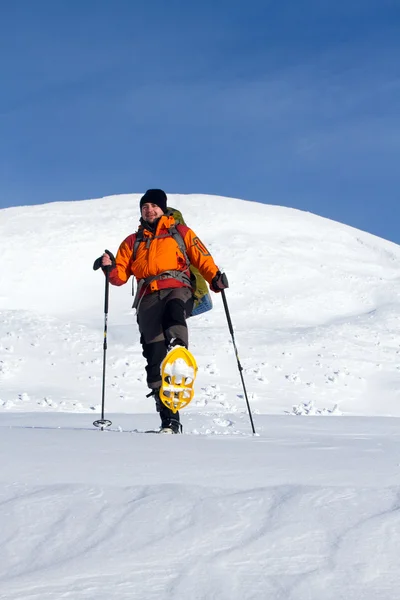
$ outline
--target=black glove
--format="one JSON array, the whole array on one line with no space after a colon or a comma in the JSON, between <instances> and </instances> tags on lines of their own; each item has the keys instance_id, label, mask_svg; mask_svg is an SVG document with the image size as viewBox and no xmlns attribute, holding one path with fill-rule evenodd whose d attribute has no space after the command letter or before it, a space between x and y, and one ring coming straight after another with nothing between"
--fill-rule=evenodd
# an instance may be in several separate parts
<instances>
[{"instance_id":1,"label":"black glove","mask_svg":"<svg viewBox=\"0 0 400 600\"><path fill-rule=\"evenodd\" d=\"M114 255L108 250L106 248L105 252L110 258L113 264L105 267L103 267L102 262L102 256L98 257L94 262L93 266L93 270L97 270L101 267L105 272L108 268L110 270L114 268L116 263Z\"/></svg>"},{"instance_id":2,"label":"black glove","mask_svg":"<svg viewBox=\"0 0 400 600\"><path fill-rule=\"evenodd\" d=\"M212 280L212 281L210 285L211 290L217 293L221 292L224 289L228 288L229 286L226 274L219 271L217 273Z\"/></svg>"}]
</instances>

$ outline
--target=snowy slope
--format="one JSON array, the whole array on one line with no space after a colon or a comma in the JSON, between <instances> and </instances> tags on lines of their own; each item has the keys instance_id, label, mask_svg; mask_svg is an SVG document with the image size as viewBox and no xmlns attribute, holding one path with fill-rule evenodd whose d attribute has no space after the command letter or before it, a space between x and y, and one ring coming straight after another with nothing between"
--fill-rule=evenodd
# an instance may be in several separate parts
<instances>
[{"instance_id":1,"label":"snowy slope","mask_svg":"<svg viewBox=\"0 0 400 600\"><path fill-rule=\"evenodd\" d=\"M208 245L220 267L227 272L231 286L227 294L237 342L254 409L262 413L307 412L339 411L345 414L400 415L399 274L400 247L344 225L292 209L218 197L170 195L170 204L182 210L188 223ZM103 275L92 271L93 260L106 248L116 251L120 242L137 227L139 194L85 201L8 209L0 211L0 249L3 260L0 275L0 306L2 319L0 333L2 387L0 395L4 408L15 410L98 410L101 369L104 283ZM234 355L221 299L215 296L215 310L190 321L191 347L200 364L195 410L240 410L243 404ZM132 303L130 282L122 288L111 288L109 335L109 372L107 403L110 411L147 412L152 409L144 398L143 364Z\"/></svg>"},{"instance_id":2,"label":"snowy slope","mask_svg":"<svg viewBox=\"0 0 400 600\"><path fill-rule=\"evenodd\" d=\"M137 225L139 195L0 210L0 444L0 600L395 600L400 586L400 436L399 417L400 344L398 340L400 247L341 224L292 209L208 196L170 196L170 204L182 210L186 219L211 250L219 266L227 272L232 287L226 291L258 435L252 436L221 298L216 297L213 311L190 321L191 344L200 368L194 401L183 413L185 436L159 436L137 433L158 424L151 401L146 400L143 366L129 286L111 289L106 409L114 430L101 432L91 425L100 412L104 277L92 271L93 260L106 248L113 250Z\"/></svg>"}]
</instances>

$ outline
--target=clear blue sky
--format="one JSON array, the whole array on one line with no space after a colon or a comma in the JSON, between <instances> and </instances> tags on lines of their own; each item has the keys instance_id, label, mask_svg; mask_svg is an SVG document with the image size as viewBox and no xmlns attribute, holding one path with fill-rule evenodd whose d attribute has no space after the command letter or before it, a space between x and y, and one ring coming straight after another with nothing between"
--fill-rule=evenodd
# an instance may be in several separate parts
<instances>
[{"instance_id":1,"label":"clear blue sky","mask_svg":"<svg viewBox=\"0 0 400 600\"><path fill-rule=\"evenodd\" d=\"M187 0L3 0L0 15L0 207L99 197L116 193L143 192L150 187L162 187L169 193L204 193L224 195L303 209L346 223L400 243L400 0L205 0L193 3Z\"/></svg>"}]
</instances>

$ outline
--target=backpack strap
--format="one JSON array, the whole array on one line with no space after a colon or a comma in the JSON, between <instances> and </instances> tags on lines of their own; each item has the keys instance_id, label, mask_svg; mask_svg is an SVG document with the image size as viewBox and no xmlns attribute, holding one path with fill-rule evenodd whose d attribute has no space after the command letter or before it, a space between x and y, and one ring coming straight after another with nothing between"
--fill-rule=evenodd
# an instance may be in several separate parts
<instances>
[{"instance_id":1,"label":"backpack strap","mask_svg":"<svg viewBox=\"0 0 400 600\"><path fill-rule=\"evenodd\" d=\"M189 269L190 264L190 260L188 256L186 247L183 236L180 233L177 225L172 225L168 230L170 234L174 239L178 245L179 248L184 257L185 257L186 265Z\"/></svg>"},{"instance_id":2,"label":"backpack strap","mask_svg":"<svg viewBox=\"0 0 400 600\"><path fill-rule=\"evenodd\" d=\"M131 256L132 263L136 258L137 252L139 245L143 240L144 242L143 229L139 229L136 234L135 240L133 248L132 257Z\"/></svg>"}]
</instances>

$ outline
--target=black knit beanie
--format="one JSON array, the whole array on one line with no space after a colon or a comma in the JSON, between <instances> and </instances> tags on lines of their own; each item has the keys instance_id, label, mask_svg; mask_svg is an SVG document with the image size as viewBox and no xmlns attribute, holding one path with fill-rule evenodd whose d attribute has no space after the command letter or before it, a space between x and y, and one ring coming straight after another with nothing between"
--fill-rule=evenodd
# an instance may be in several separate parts
<instances>
[{"instance_id":1,"label":"black knit beanie","mask_svg":"<svg viewBox=\"0 0 400 600\"><path fill-rule=\"evenodd\" d=\"M140 200L140 211L145 203L151 203L155 204L161 208L164 213L166 212L167 204L167 198L166 194L163 190L159 189L148 189Z\"/></svg>"}]
</instances>

